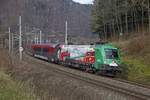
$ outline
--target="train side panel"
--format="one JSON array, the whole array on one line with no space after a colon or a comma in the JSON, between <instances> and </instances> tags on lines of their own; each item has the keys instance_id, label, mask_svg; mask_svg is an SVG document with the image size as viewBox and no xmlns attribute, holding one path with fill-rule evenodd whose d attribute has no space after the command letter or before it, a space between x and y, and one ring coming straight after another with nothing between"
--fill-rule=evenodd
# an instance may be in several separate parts
<instances>
[{"instance_id":1,"label":"train side panel","mask_svg":"<svg viewBox=\"0 0 150 100\"><path fill-rule=\"evenodd\" d=\"M90 45L62 45L61 49L59 53L59 58L61 61L65 61L70 60L75 62L84 63L94 63L94 48Z\"/></svg>"},{"instance_id":2,"label":"train side panel","mask_svg":"<svg viewBox=\"0 0 150 100\"><path fill-rule=\"evenodd\" d=\"M31 46L33 53L32 51L33 55L33 56L43 59L51 61L55 61L54 60L55 46L54 45L46 44L48 45L38 44L34 44Z\"/></svg>"}]
</instances>

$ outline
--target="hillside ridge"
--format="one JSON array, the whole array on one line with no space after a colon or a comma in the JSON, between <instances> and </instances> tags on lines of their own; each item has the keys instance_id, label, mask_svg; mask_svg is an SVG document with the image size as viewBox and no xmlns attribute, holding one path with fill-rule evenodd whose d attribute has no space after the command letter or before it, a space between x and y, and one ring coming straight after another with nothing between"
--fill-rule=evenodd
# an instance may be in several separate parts
<instances>
[{"instance_id":1,"label":"hillside ridge","mask_svg":"<svg viewBox=\"0 0 150 100\"><path fill-rule=\"evenodd\" d=\"M10 0L4 1L6 0L1 0L0 7L1 5L0 14L0 30L5 29L9 26L13 27L13 31L15 31L17 30L18 18L19 15L22 15L23 25L25 29L23 30L26 31L29 26L31 28L36 27L41 29L46 33L52 33L59 32L64 33L65 31L65 22L67 19L68 23L68 33L73 34L84 35L86 34L87 35L91 33L90 26L91 5L84 5L77 3L76 3L71 0Z\"/></svg>"}]
</instances>

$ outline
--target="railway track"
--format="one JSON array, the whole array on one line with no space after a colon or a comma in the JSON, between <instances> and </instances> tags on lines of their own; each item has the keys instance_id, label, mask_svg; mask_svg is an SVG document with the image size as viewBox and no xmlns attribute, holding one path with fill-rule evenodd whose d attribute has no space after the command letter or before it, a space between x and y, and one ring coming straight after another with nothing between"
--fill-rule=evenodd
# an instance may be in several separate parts
<instances>
[{"instance_id":1,"label":"railway track","mask_svg":"<svg viewBox=\"0 0 150 100\"><path fill-rule=\"evenodd\" d=\"M121 79L117 78L114 78L114 80L126 83L136 85L140 87L144 87L145 88L150 89L150 86L143 84L134 82Z\"/></svg>"},{"instance_id":2,"label":"railway track","mask_svg":"<svg viewBox=\"0 0 150 100\"><path fill-rule=\"evenodd\" d=\"M111 79L106 77L96 76L98 75L93 75L88 73L84 73L81 71L71 69L63 67L60 67L60 65L51 64L47 62L41 60L35 59L31 58L33 57L27 56L26 56L28 59L29 60L42 65L43 66L48 70L52 70L57 73L65 75L73 78L87 83L90 84L94 85L98 87L102 87L112 90L116 92L130 96L138 99L139 100L150 100L150 88L146 86L144 86L140 84L135 84L132 82L127 81L123 80L115 79Z\"/></svg>"}]
</instances>

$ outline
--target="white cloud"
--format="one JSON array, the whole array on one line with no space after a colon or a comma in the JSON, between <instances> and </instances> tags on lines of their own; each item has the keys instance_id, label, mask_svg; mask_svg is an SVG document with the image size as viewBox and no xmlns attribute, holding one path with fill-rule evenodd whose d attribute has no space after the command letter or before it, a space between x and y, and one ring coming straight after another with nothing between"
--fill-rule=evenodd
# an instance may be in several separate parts
<instances>
[{"instance_id":1,"label":"white cloud","mask_svg":"<svg viewBox=\"0 0 150 100\"><path fill-rule=\"evenodd\" d=\"M77 2L83 4L92 4L93 2L93 0L74 0L72 1Z\"/></svg>"}]
</instances>

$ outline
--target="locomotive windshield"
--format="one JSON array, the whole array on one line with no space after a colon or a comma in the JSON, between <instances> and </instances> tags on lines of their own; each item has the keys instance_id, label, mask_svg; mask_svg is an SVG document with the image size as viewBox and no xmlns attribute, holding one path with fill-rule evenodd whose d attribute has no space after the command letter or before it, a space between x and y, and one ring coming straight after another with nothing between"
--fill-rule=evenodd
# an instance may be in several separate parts
<instances>
[{"instance_id":1,"label":"locomotive windshield","mask_svg":"<svg viewBox=\"0 0 150 100\"><path fill-rule=\"evenodd\" d=\"M118 59L119 58L117 49L105 49L106 60L107 59Z\"/></svg>"}]
</instances>

